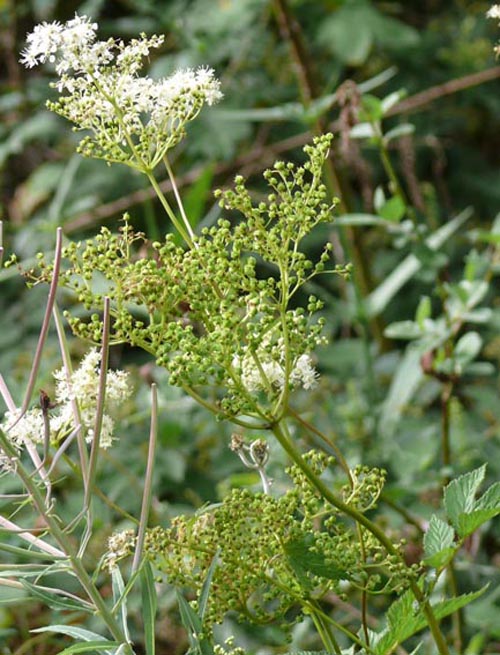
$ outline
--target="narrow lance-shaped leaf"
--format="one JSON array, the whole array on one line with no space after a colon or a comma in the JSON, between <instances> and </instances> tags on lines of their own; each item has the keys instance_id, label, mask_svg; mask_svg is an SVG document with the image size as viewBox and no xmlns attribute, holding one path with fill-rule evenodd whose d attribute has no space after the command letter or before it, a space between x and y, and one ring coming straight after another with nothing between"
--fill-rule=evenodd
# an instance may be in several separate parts
<instances>
[{"instance_id":1,"label":"narrow lance-shaped leaf","mask_svg":"<svg viewBox=\"0 0 500 655\"><path fill-rule=\"evenodd\" d=\"M155 621L157 609L157 597L152 570L149 562L145 561L140 570L141 591L142 605L142 613L144 629L144 636L146 655L155 655Z\"/></svg>"}]
</instances>

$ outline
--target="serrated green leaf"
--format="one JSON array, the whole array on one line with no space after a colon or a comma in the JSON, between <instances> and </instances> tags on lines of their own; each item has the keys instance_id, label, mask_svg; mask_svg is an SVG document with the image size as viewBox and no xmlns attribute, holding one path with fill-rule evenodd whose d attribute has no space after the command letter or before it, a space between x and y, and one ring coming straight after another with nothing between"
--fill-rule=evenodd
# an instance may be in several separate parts
<instances>
[{"instance_id":1,"label":"serrated green leaf","mask_svg":"<svg viewBox=\"0 0 500 655\"><path fill-rule=\"evenodd\" d=\"M480 485L484 479L486 468L486 463L484 465L454 480L447 485L444 491L444 504L448 518L457 531L460 536L463 536L460 531L460 519L461 515L470 513L474 510L475 504L475 496Z\"/></svg>"},{"instance_id":2,"label":"serrated green leaf","mask_svg":"<svg viewBox=\"0 0 500 655\"><path fill-rule=\"evenodd\" d=\"M494 509L485 509L475 510L469 513L459 515L457 531L461 538L464 538L470 535L482 525L496 516L500 513L500 508Z\"/></svg>"},{"instance_id":3,"label":"serrated green leaf","mask_svg":"<svg viewBox=\"0 0 500 655\"><path fill-rule=\"evenodd\" d=\"M420 607L416 612L414 608L415 598L411 591L408 591L390 607L387 614L388 627L374 648L375 655L388 655L407 639L423 629L428 625L426 617ZM432 605L433 612L437 620L441 620L472 602L486 591L488 585L475 592L439 602Z\"/></svg>"},{"instance_id":4,"label":"serrated green leaf","mask_svg":"<svg viewBox=\"0 0 500 655\"><path fill-rule=\"evenodd\" d=\"M144 638L146 655L155 655L155 621L157 609L157 597L151 565L146 560L141 567L140 574L142 609L142 614L144 629Z\"/></svg>"},{"instance_id":5,"label":"serrated green leaf","mask_svg":"<svg viewBox=\"0 0 500 655\"><path fill-rule=\"evenodd\" d=\"M424 561L428 566L432 566L439 569L448 563L456 550L454 546L455 533L452 527L440 519L435 514L431 518L428 529L424 536L424 553L425 557Z\"/></svg>"},{"instance_id":6,"label":"serrated green leaf","mask_svg":"<svg viewBox=\"0 0 500 655\"><path fill-rule=\"evenodd\" d=\"M489 487L481 497L477 500L475 505L475 509L479 510L486 509L500 509L500 482L496 482Z\"/></svg>"}]
</instances>

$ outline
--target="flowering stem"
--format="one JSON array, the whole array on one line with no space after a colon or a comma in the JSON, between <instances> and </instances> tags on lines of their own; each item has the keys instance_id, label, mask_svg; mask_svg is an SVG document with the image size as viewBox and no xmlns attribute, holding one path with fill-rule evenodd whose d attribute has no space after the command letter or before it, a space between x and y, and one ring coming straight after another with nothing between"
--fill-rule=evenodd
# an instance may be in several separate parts
<instances>
[{"instance_id":1,"label":"flowering stem","mask_svg":"<svg viewBox=\"0 0 500 655\"><path fill-rule=\"evenodd\" d=\"M387 552L405 564L401 555L390 540L380 528L366 517L363 513L348 505L335 495L329 488L313 471L301 455L299 451L293 446L288 433L288 429L284 421L273 423L271 430L284 450L304 474L311 484L321 493L322 497L344 514L351 517L357 523L362 525L383 545ZM449 650L430 603L425 597L415 580L410 578L409 582L412 592L422 609L427 621L440 655L449 655Z\"/></svg>"},{"instance_id":2,"label":"flowering stem","mask_svg":"<svg viewBox=\"0 0 500 655\"><path fill-rule=\"evenodd\" d=\"M59 517L46 509L44 499L37 485L22 464L18 460L16 470L17 474L23 483L33 502L40 516L46 525L48 530L68 559L75 575L83 588L93 603L98 613L108 628L113 638L125 647L123 652L129 655L134 655L134 651L128 642L119 624L107 606L86 570L81 559L71 546L71 542L59 525ZM16 458L16 453L10 442L0 429L0 446L10 459Z\"/></svg>"},{"instance_id":3,"label":"flowering stem","mask_svg":"<svg viewBox=\"0 0 500 655\"><path fill-rule=\"evenodd\" d=\"M329 627L321 615L316 610L315 604L311 603L310 605L309 612L318 633L323 643L326 650L330 653L334 652L337 655L341 655L341 649Z\"/></svg>"},{"instance_id":4,"label":"flowering stem","mask_svg":"<svg viewBox=\"0 0 500 655\"><path fill-rule=\"evenodd\" d=\"M157 440L158 424L158 410L157 387L154 382L151 386L151 411L150 434L147 465L141 509L141 513L138 531L137 541L132 566L132 574L137 571L141 563L144 543L149 515L151 506L153 474Z\"/></svg>"},{"instance_id":5,"label":"flowering stem","mask_svg":"<svg viewBox=\"0 0 500 655\"><path fill-rule=\"evenodd\" d=\"M144 170L145 173L150 183L172 223L186 243L190 248L194 248L194 243L189 233L185 230L183 225L179 221L162 191L153 173L148 170Z\"/></svg>"}]
</instances>

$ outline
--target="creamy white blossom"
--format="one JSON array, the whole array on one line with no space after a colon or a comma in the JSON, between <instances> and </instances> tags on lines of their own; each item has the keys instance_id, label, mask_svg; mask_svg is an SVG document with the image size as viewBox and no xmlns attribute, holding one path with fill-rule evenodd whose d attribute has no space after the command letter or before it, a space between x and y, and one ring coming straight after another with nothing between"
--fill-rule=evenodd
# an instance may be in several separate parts
<instances>
[{"instance_id":1,"label":"creamy white blossom","mask_svg":"<svg viewBox=\"0 0 500 655\"><path fill-rule=\"evenodd\" d=\"M317 384L318 374L314 367L313 368L311 357L307 354L302 354L296 361L291 374L291 381L294 386L301 386L305 389L308 390L312 388Z\"/></svg>"},{"instance_id":2,"label":"creamy white blossom","mask_svg":"<svg viewBox=\"0 0 500 655\"><path fill-rule=\"evenodd\" d=\"M267 391L270 387L275 390L282 390L286 382L286 369L284 348L281 343L278 348L274 348L272 353L266 352L265 348L258 350L254 355L249 351L242 357L237 356L233 360L233 366L240 375L242 385L248 392ZM302 353L292 364L289 374L288 382L292 388L302 387L307 390L312 388L317 384L318 374L313 365L310 355Z\"/></svg>"},{"instance_id":3,"label":"creamy white blossom","mask_svg":"<svg viewBox=\"0 0 500 655\"><path fill-rule=\"evenodd\" d=\"M121 162L145 172L153 169L162 159L167 151L178 143L184 135L186 123L194 119L204 104L212 105L221 98L220 85L212 69L204 67L178 71L169 77L157 80L138 75L145 59L152 49L159 48L163 42L163 36L147 37L143 35L127 44L111 38L106 41L96 41L97 25L85 16L77 16L63 25L57 22L39 24L27 38L27 48L22 52L21 62L30 67L47 62L53 63L60 79L52 84L61 93L67 92L56 102L48 103L49 108L74 123L76 129L87 130L90 134L81 141L79 151L86 156L101 158L111 162Z\"/></svg>"},{"instance_id":4,"label":"creamy white blossom","mask_svg":"<svg viewBox=\"0 0 500 655\"><path fill-rule=\"evenodd\" d=\"M495 19L499 19L500 21L500 4L495 4L487 11L486 15L488 18Z\"/></svg>"},{"instance_id":5,"label":"creamy white blossom","mask_svg":"<svg viewBox=\"0 0 500 655\"><path fill-rule=\"evenodd\" d=\"M23 52L20 60L26 67L31 68L38 64L47 62L54 63L58 60L65 65L69 64L68 60L72 60L77 52L84 49L88 49L96 37L97 24L92 22L85 16L74 15L76 17L63 25L57 21L50 23L45 22L35 27L32 33L27 35L27 46ZM62 62L63 58L67 61Z\"/></svg>"},{"instance_id":6,"label":"creamy white blossom","mask_svg":"<svg viewBox=\"0 0 500 655\"><path fill-rule=\"evenodd\" d=\"M94 348L87 353L80 365L69 377L64 368L54 372L55 386L55 406L50 410L48 418L51 440L57 443L69 435L76 428L72 402L77 401L83 433L88 442L93 442L97 407L100 369L100 353ZM20 417L20 410L6 412L0 427L7 435L12 444L18 452L28 443L39 444L44 443L45 431L44 415L41 408L33 408ZM114 407L129 398L131 391L127 372L108 370L106 377L105 411L103 415L99 443L101 448L110 448L114 439L114 422L109 413ZM0 453L0 468L6 468L8 458Z\"/></svg>"},{"instance_id":7,"label":"creamy white blossom","mask_svg":"<svg viewBox=\"0 0 500 655\"><path fill-rule=\"evenodd\" d=\"M108 549L104 557L104 563L110 572L117 564L119 560L127 556L133 552L136 544L136 537L133 530L126 530L115 533L108 538Z\"/></svg>"},{"instance_id":8,"label":"creamy white blossom","mask_svg":"<svg viewBox=\"0 0 500 655\"><path fill-rule=\"evenodd\" d=\"M44 436L44 422L42 410L37 407L28 411L21 417L19 408L15 412L7 411L5 415L1 426L3 431L7 433L11 444L15 445L19 448L27 442L38 443L42 443Z\"/></svg>"}]
</instances>

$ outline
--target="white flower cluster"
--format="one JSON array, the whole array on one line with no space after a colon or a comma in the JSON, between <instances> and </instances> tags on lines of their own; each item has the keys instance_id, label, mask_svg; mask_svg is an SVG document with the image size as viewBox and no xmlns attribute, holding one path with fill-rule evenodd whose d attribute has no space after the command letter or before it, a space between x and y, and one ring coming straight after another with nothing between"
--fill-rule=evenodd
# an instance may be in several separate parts
<instances>
[{"instance_id":1,"label":"white flower cluster","mask_svg":"<svg viewBox=\"0 0 500 655\"><path fill-rule=\"evenodd\" d=\"M254 356L249 351L241 358L236 356L233 360L233 367L239 372L243 386L248 392L265 391L271 389L282 390L286 382L286 370L284 350L281 346L278 353L270 353L262 349ZM318 374L313 365L309 354L301 354L292 364L288 380L292 388L301 387L308 390L314 387L317 382Z\"/></svg>"},{"instance_id":2,"label":"white flower cluster","mask_svg":"<svg viewBox=\"0 0 500 655\"><path fill-rule=\"evenodd\" d=\"M157 80L138 76L144 60L152 49L160 47L163 42L163 36L147 37L143 35L127 44L111 39L104 41L96 41L97 25L84 16L77 16L63 25L57 22L39 24L27 38L27 46L20 61L28 67L47 62L53 63L60 78L53 86L67 94L54 103L48 103L50 108L74 123L77 129L89 130L91 134L80 143L80 151L85 155L124 163L143 170L152 170L161 160L169 149L178 143L183 136L186 123L196 117L205 102L211 106L222 97L219 81L214 77L214 71L208 68L190 69L177 72L170 77Z\"/></svg>"},{"instance_id":3,"label":"white flower cluster","mask_svg":"<svg viewBox=\"0 0 500 655\"><path fill-rule=\"evenodd\" d=\"M496 4L491 6L491 8L487 11L486 16L489 18L494 19L499 21L499 27L500 25L500 4ZM498 58L499 56L500 58L500 44L498 44L494 47L494 51Z\"/></svg>"},{"instance_id":4,"label":"white flower cluster","mask_svg":"<svg viewBox=\"0 0 500 655\"><path fill-rule=\"evenodd\" d=\"M489 18L496 19L500 20L500 6L499 4L495 4L487 11L486 16Z\"/></svg>"},{"instance_id":5,"label":"white flower cluster","mask_svg":"<svg viewBox=\"0 0 500 655\"><path fill-rule=\"evenodd\" d=\"M93 441L98 396L100 353L95 349L91 349L68 380L64 367L53 374L56 382L54 407L49 413L50 440L57 443L70 434L75 426L72 401L76 401L79 408L82 429L87 442ZM6 412L0 427L7 435L13 446L19 451L23 445L30 442L36 444L43 443L45 431L44 418L41 407L30 410L19 419L20 410ZM126 371L109 371L106 376L105 412L103 417L99 443L102 448L109 448L113 441L114 421L107 412L130 396L131 391Z\"/></svg>"},{"instance_id":6,"label":"white flower cluster","mask_svg":"<svg viewBox=\"0 0 500 655\"><path fill-rule=\"evenodd\" d=\"M133 530L125 530L112 534L108 540L108 549L104 557L104 563L110 572L117 564L119 560L127 556L133 552L136 544L136 537Z\"/></svg>"}]
</instances>

